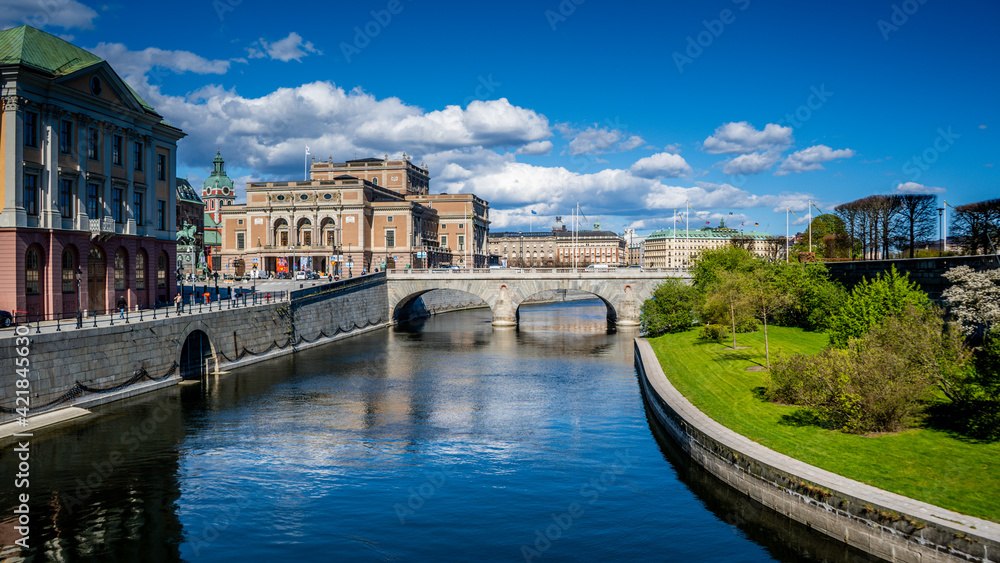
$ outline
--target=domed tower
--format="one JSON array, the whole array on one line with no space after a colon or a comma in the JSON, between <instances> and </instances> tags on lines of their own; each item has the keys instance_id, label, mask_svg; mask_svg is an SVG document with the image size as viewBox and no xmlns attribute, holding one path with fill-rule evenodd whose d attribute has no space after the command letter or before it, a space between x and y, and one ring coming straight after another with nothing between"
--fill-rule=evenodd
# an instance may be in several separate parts
<instances>
[{"instance_id":1,"label":"domed tower","mask_svg":"<svg viewBox=\"0 0 1000 563\"><path fill-rule=\"evenodd\" d=\"M233 181L227 176L224 167L224 161L219 150L217 154L213 161L213 171L203 184L202 199L205 203L205 212L211 214L217 223L221 221L220 211L223 206L234 205L236 197Z\"/></svg>"}]
</instances>

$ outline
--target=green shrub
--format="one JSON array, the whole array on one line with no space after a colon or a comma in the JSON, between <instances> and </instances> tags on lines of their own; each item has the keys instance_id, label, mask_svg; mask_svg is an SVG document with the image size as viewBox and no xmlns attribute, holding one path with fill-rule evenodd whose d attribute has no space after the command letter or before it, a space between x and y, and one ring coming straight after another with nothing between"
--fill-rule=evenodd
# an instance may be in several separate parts
<instances>
[{"instance_id":1,"label":"green shrub","mask_svg":"<svg viewBox=\"0 0 1000 563\"><path fill-rule=\"evenodd\" d=\"M699 336L704 340L720 341L728 337L729 333L724 326L716 324L707 324L702 329Z\"/></svg>"},{"instance_id":2,"label":"green shrub","mask_svg":"<svg viewBox=\"0 0 1000 563\"><path fill-rule=\"evenodd\" d=\"M886 318L902 313L909 305L920 311L929 311L930 302L926 294L905 276L900 274L893 266L889 272L874 279L863 279L848 296L840 310L830 323L831 328L830 337L831 345L842 348L846 346L851 339L860 338Z\"/></svg>"},{"instance_id":3,"label":"green shrub","mask_svg":"<svg viewBox=\"0 0 1000 563\"><path fill-rule=\"evenodd\" d=\"M653 293L652 297L643 303L640 313L640 323L642 330L651 336L656 336L671 332L681 331L690 328L695 322L694 311L698 309L699 300L697 291L691 286L677 279L667 279L657 286Z\"/></svg>"}]
</instances>

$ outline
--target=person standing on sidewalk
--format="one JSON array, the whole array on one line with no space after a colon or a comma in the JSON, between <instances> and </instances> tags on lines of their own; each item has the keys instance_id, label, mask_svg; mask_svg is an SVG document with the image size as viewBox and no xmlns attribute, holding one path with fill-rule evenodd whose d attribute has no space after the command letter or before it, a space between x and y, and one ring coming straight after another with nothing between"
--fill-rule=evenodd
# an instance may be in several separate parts
<instances>
[{"instance_id":1,"label":"person standing on sidewalk","mask_svg":"<svg viewBox=\"0 0 1000 563\"><path fill-rule=\"evenodd\" d=\"M176 313L179 314L183 312L183 299L181 293L177 293L174 298L175 308Z\"/></svg>"}]
</instances>

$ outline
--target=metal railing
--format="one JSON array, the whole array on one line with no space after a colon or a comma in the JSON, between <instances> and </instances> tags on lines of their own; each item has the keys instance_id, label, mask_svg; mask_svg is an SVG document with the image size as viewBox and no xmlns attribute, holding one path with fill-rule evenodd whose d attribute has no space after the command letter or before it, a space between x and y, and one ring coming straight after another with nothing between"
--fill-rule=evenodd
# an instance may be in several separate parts
<instances>
[{"instance_id":1,"label":"metal railing","mask_svg":"<svg viewBox=\"0 0 1000 563\"><path fill-rule=\"evenodd\" d=\"M141 323L183 315L195 315L267 304L289 300L290 292L284 291L255 292L248 289L234 291L220 298L210 292L199 294L186 290L180 303L170 303L158 302L151 306L130 306L123 309L115 308L73 311L46 314L23 311L12 311L11 326L4 328L5 320L0 318L0 338L10 335L19 327L27 327L32 334L56 332L125 324ZM186 287L190 291L196 288Z\"/></svg>"},{"instance_id":2,"label":"metal railing","mask_svg":"<svg viewBox=\"0 0 1000 563\"><path fill-rule=\"evenodd\" d=\"M603 275L611 273L621 274L650 273L675 274L687 272L688 268L654 268L632 267L582 267L572 268L560 267L538 268L502 267L480 268L453 268L412 269L396 268L387 270L389 274L423 275L460 274L476 274L491 275L500 277L509 275L530 274L568 274Z\"/></svg>"}]
</instances>

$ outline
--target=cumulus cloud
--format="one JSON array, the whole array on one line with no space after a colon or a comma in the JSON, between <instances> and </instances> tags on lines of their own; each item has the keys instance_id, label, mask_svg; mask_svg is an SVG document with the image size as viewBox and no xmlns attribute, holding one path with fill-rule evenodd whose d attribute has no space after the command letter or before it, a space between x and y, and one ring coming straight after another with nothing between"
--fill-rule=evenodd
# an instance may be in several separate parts
<instances>
[{"instance_id":1,"label":"cumulus cloud","mask_svg":"<svg viewBox=\"0 0 1000 563\"><path fill-rule=\"evenodd\" d=\"M674 177L687 176L692 173L692 169L688 163L679 155L666 152L662 152L640 159L631 166L630 170L634 175L645 178L666 177Z\"/></svg>"},{"instance_id":2,"label":"cumulus cloud","mask_svg":"<svg viewBox=\"0 0 1000 563\"><path fill-rule=\"evenodd\" d=\"M155 67L165 68L178 73L185 72L191 72L199 74L223 74L227 72L231 62L223 60L210 60L188 51L166 50L151 47L140 51L131 51L124 45L120 43L102 43L88 50L106 60L119 74L127 79L142 81L145 74Z\"/></svg>"},{"instance_id":3,"label":"cumulus cloud","mask_svg":"<svg viewBox=\"0 0 1000 563\"><path fill-rule=\"evenodd\" d=\"M835 150L825 145L816 145L788 155L774 174L778 176L824 169L822 163L838 159L854 157L855 151L851 149L841 149Z\"/></svg>"},{"instance_id":4,"label":"cumulus cloud","mask_svg":"<svg viewBox=\"0 0 1000 563\"><path fill-rule=\"evenodd\" d=\"M766 124L763 131L756 130L752 125L745 121L727 123L717 128L714 133L703 142L703 150L711 154L744 154L756 152L775 150L782 150L792 142L792 128L775 124Z\"/></svg>"},{"instance_id":5,"label":"cumulus cloud","mask_svg":"<svg viewBox=\"0 0 1000 563\"><path fill-rule=\"evenodd\" d=\"M905 182L897 185L895 192L899 194L942 194L946 192L945 188L927 186L913 182Z\"/></svg>"},{"instance_id":6,"label":"cumulus cloud","mask_svg":"<svg viewBox=\"0 0 1000 563\"><path fill-rule=\"evenodd\" d=\"M0 12L0 29L7 29L26 24L41 29L49 27L59 27L65 29L93 29L93 20L99 15L93 9L75 0L61 0L54 2L41 2L37 0L5 0L3 8Z\"/></svg>"},{"instance_id":7,"label":"cumulus cloud","mask_svg":"<svg viewBox=\"0 0 1000 563\"><path fill-rule=\"evenodd\" d=\"M645 142L639 135L630 135L625 131L620 129L607 127L591 126L581 130L566 124L559 124L555 127L563 137L570 139L566 148L566 152L571 155L592 154L599 154L628 151L642 146Z\"/></svg>"},{"instance_id":8,"label":"cumulus cloud","mask_svg":"<svg viewBox=\"0 0 1000 563\"><path fill-rule=\"evenodd\" d=\"M548 140L543 141L539 141L527 144L516 150L517 154L528 155L545 155L550 153L553 147L553 143Z\"/></svg>"},{"instance_id":9,"label":"cumulus cloud","mask_svg":"<svg viewBox=\"0 0 1000 563\"><path fill-rule=\"evenodd\" d=\"M285 62L293 60L298 61L310 54L323 54L311 42L305 41L297 32L290 32L287 37L275 42L269 42L262 37L246 49L249 58L268 58Z\"/></svg>"},{"instance_id":10,"label":"cumulus cloud","mask_svg":"<svg viewBox=\"0 0 1000 563\"><path fill-rule=\"evenodd\" d=\"M725 162L723 169L724 174L733 176L758 174L765 171L775 164L780 158L780 153L776 151L768 151L766 152L756 152L738 156Z\"/></svg>"}]
</instances>

